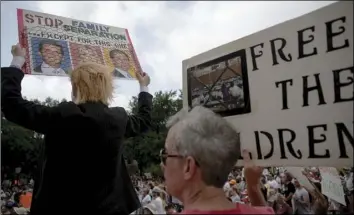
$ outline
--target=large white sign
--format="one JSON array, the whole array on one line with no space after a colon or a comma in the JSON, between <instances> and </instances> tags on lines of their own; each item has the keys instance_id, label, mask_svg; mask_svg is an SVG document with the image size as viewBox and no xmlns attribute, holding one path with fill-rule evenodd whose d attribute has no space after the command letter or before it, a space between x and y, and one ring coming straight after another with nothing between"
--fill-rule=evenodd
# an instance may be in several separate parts
<instances>
[{"instance_id":1,"label":"large white sign","mask_svg":"<svg viewBox=\"0 0 354 215\"><path fill-rule=\"evenodd\" d=\"M353 166L353 13L353 2L340 1L310 13L216 48L183 61L183 102L184 108L203 105L226 117L240 133L242 148L250 150L257 165L268 166ZM240 160L237 165L243 165Z\"/></svg>"},{"instance_id":2,"label":"large white sign","mask_svg":"<svg viewBox=\"0 0 354 215\"><path fill-rule=\"evenodd\" d=\"M346 206L344 191L342 183L336 168L330 167L321 167L320 170L322 180L321 181L321 192L329 198L334 200L339 203L340 203L345 206Z\"/></svg>"}]
</instances>

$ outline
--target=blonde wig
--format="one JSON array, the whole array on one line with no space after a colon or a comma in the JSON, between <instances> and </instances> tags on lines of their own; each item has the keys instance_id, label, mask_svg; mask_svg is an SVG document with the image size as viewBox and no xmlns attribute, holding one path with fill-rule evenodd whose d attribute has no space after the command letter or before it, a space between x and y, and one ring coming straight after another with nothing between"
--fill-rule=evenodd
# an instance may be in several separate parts
<instances>
[{"instance_id":1,"label":"blonde wig","mask_svg":"<svg viewBox=\"0 0 354 215\"><path fill-rule=\"evenodd\" d=\"M110 103L113 97L113 79L112 74L108 67L99 64L93 63L85 63L80 65L70 73L70 77L72 85L73 96L73 100L76 104L80 104L88 102L101 102L107 105Z\"/></svg>"}]
</instances>

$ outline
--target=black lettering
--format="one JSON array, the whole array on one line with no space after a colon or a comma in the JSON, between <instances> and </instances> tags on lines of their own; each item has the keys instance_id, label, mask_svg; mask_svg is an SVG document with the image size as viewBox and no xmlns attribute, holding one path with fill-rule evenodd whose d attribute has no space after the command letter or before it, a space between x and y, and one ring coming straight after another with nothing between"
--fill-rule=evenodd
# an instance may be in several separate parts
<instances>
[{"instance_id":1,"label":"black lettering","mask_svg":"<svg viewBox=\"0 0 354 215\"><path fill-rule=\"evenodd\" d=\"M65 25L63 26L64 30L65 31L71 31L71 26L69 25Z\"/></svg>"},{"instance_id":2,"label":"black lettering","mask_svg":"<svg viewBox=\"0 0 354 215\"><path fill-rule=\"evenodd\" d=\"M57 28L63 24L63 22L61 20L57 19L55 19L55 27Z\"/></svg>"},{"instance_id":3,"label":"black lettering","mask_svg":"<svg viewBox=\"0 0 354 215\"><path fill-rule=\"evenodd\" d=\"M105 37L105 34L103 32L99 32L99 37Z\"/></svg>"},{"instance_id":4,"label":"black lettering","mask_svg":"<svg viewBox=\"0 0 354 215\"><path fill-rule=\"evenodd\" d=\"M38 15L35 15L35 16L38 20L38 24L41 25L42 25L41 20L43 17Z\"/></svg>"},{"instance_id":5,"label":"black lettering","mask_svg":"<svg viewBox=\"0 0 354 215\"><path fill-rule=\"evenodd\" d=\"M85 29L85 32L83 32L87 35L91 35L91 34L90 30Z\"/></svg>"},{"instance_id":6,"label":"black lettering","mask_svg":"<svg viewBox=\"0 0 354 215\"><path fill-rule=\"evenodd\" d=\"M298 31L298 50L299 54L298 59L299 59L311 56L317 54L317 49L318 48L314 47L312 52L307 54L304 53L304 45L305 45L313 41L314 39L314 35L312 34L309 35L309 40L304 40L304 36L303 33L308 30L311 30L313 33L315 30L315 26L311 26L313 27L309 27L302 30Z\"/></svg>"},{"instance_id":7,"label":"black lettering","mask_svg":"<svg viewBox=\"0 0 354 215\"><path fill-rule=\"evenodd\" d=\"M323 93L321 85L319 78L319 73L315 74L314 75L316 83L316 85L312 87L308 87L308 76L303 76L303 107L308 106L309 106L309 98L308 100L309 95L308 95L310 91L317 90L318 94L319 101L318 105L321 105L326 104Z\"/></svg>"},{"instance_id":8,"label":"black lettering","mask_svg":"<svg viewBox=\"0 0 354 215\"><path fill-rule=\"evenodd\" d=\"M78 25L78 21L72 20L72 26L77 26Z\"/></svg>"},{"instance_id":9,"label":"black lettering","mask_svg":"<svg viewBox=\"0 0 354 215\"><path fill-rule=\"evenodd\" d=\"M78 33L78 28L76 27L71 27L71 31L75 33Z\"/></svg>"},{"instance_id":10,"label":"black lettering","mask_svg":"<svg viewBox=\"0 0 354 215\"><path fill-rule=\"evenodd\" d=\"M347 77L348 82L340 82L340 73L344 71L350 70L350 71L353 75L353 66L351 67L349 67L336 70L333 70L334 82L334 103L344 102L349 101L353 101L354 99L354 90L352 96L348 98L342 98L341 93L341 88L349 85L353 85L354 79L353 81L353 77ZM350 88L353 89L353 86Z\"/></svg>"},{"instance_id":11,"label":"black lettering","mask_svg":"<svg viewBox=\"0 0 354 215\"><path fill-rule=\"evenodd\" d=\"M271 146L271 149L269 153L263 158L261 147L261 145L258 131L255 131L256 144L257 150L258 159L266 159L270 158L273 154L274 150L274 141L272 135L270 133L262 131L260 131L260 133L266 136L270 142Z\"/></svg>"},{"instance_id":12,"label":"black lettering","mask_svg":"<svg viewBox=\"0 0 354 215\"><path fill-rule=\"evenodd\" d=\"M25 21L28 23L33 23L34 22L33 15L29 14L25 14L25 19L26 17Z\"/></svg>"},{"instance_id":13,"label":"black lettering","mask_svg":"<svg viewBox=\"0 0 354 215\"><path fill-rule=\"evenodd\" d=\"M336 124L338 139L339 142L340 156L339 158L349 158L347 154L344 139L344 134L351 145L353 149L354 147L354 141L353 134L352 136L346 126L342 123L334 123Z\"/></svg>"},{"instance_id":14,"label":"black lettering","mask_svg":"<svg viewBox=\"0 0 354 215\"><path fill-rule=\"evenodd\" d=\"M86 24L87 29L94 30L95 30L95 25L93 24Z\"/></svg>"},{"instance_id":15,"label":"black lettering","mask_svg":"<svg viewBox=\"0 0 354 215\"><path fill-rule=\"evenodd\" d=\"M45 18L44 21L46 26L53 27L53 20L50 18Z\"/></svg>"},{"instance_id":16,"label":"black lettering","mask_svg":"<svg viewBox=\"0 0 354 215\"><path fill-rule=\"evenodd\" d=\"M346 39L344 40L344 44L336 47L334 47L333 40L333 38L345 32L345 28L344 26L340 26L338 32L333 32L332 25L335 22L340 21L343 23L347 22L346 21L346 17L344 15L343 17L336 19L330 21L325 23L326 27L327 37L327 52L329 52L349 47L349 43L348 39Z\"/></svg>"},{"instance_id":17,"label":"black lettering","mask_svg":"<svg viewBox=\"0 0 354 215\"><path fill-rule=\"evenodd\" d=\"M85 29L81 28L78 28L78 33L83 34L81 33L85 33Z\"/></svg>"},{"instance_id":18,"label":"black lettering","mask_svg":"<svg viewBox=\"0 0 354 215\"><path fill-rule=\"evenodd\" d=\"M52 33L47 33L47 38L54 38Z\"/></svg>"},{"instance_id":19,"label":"black lettering","mask_svg":"<svg viewBox=\"0 0 354 215\"><path fill-rule=\"evenodd\" d=\"M319 135L323 138L321 139L315 139L314 134L315 127L316 128L323 128L324 131L327 131L327 127L326 123L321 125L307 126L308 131L309 143L309 157L307 158L330 158L330 154L328 149L325 150L325 154L323 155L319 155L315 153L315 144L319 143L327 141L326 140L326 136L323 134Z\"/></svg>"},{"instance_id":20,"label":"black lettering","mask_svg":"<svg viewBox=\"0 0 354 215\"><path fill-rule=\"evenodd\" d=\"M292 145L292 143L295 139L296 138L296 134L293 130L287 129L278 129L279 139L280 146L281 152L281 159L287 159L285 152L284 140L284 136L283 133L286 132L290 133L291 137L286 143L286 145L289 151L292 156L298 159L300 159L302 158L302 154L300 150L297 150L297 155Z\"/></svg>"},{"instance_id":21,"label":"black lettering","mask_svg":"<svg viewBox=\"0 0 354 215\"><path fill-rule=\"evenodd\" d=\"M98 35L97 31L93 31L92 29L91 34L93 36L98 36Z\"/></svg>"},{"instance_id":22,"label":"black lettering","mask_svg":"<svg viewBox=\"0 0 354 215\"><path fill-rule=\"evenodd\" d=\"M262 48L264 47L264 43L259 43L261 44L258 44L254 46L250 47L251 54L252 58L253 70L251 71L255 71L258 70L256 59L257 58L263 55L263 51L261 50L260 49L257 55L255 52L255 48L259 46Z\"/></svg>"},{"instance_id":23,"label":"black lettering","mask_svg":"<svg viewBox=\"0 0 354 215\"><path fill-rule=\"evenodd\" d=\"M81 22L80 21L78 27L81 28L86 28L85 24Z\"/></svg>"},{"instance_id":24,"label":"black lettering","mask_svg":"<svg viewBox=\"0 0 354 215\"><path fill-rule=\"evenodd\" d=\"M282 101L283 105L282 110L289 109L288 107L287 92L287 83L289 83L291 87L293 84L293 83L292 79L287 79L289 80L279 81L275 83L277 89L280 83L282 87Z\"/></svg>"},{"instance_id":25,"label":"black lettering","mask_svg":"<svg viewBox=\"0 0 354 215\"><path fill-rule=\"evenodd\" d=\"M54 38L57 39L61 39L61 37L59 35L55 34L54 33Z\"/></svg>"},{"instance_id":26,"label":"black lettering","mask_svg":"<svg viewBox=\"0 0 354 215\"><path fill-rule=\"evenodd\" d=\"M289 52L288 57L287 59L283 51L284 47L285 49L286 44L286 40L283 38L275 38L277 39L270 40L271 45L271 49L273 62L273 66L279 64L277 58L276 50L275 46L275 42L277 41L281 41L281 46L277 51L281 59L282 59L287 62L290 62L292 59L292 57L290 53Z\"/></svg>"},{"instance_id":27,"label":"black lettering","mask_svg":"<svg viewBox=\"0 0 354 215\"><path fill-rule=\"evenodd\" d=\"M119 40L120 38L118 34L113 34L114 39Z\"/></svg>"}]
</instances>

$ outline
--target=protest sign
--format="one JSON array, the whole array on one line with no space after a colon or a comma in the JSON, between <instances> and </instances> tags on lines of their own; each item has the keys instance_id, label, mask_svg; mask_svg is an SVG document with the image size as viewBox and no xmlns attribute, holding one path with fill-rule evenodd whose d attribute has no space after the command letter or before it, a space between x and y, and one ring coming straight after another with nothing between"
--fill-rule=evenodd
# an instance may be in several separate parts
<instances>
[{"instance_id":1,"label":"protest sign","mask_svg":"<svg viewBox=\"0 0 354 215\"><path fill-rule=\"evenodd\" d=\"M300 167L286 167L286 171L290 173L293 177L297 179L301 186L305 187L310 190L314 190L315 188L310 182L308 178L304 175L303 174L304 169Z\"/></svg>"},{"instance_id":2,"label":"protest sign","mask_svg":"<svg viewBox=\"0 0 354 215\"><path fill-rule=\"evenodd\" d=\"M250 150L256 164L263 166L353 166L353 21L353 2L340 1L307 14L213 49L183 61L183 107L188 108L203 105L223 116L240 132L241 148ZM241 159L236 165L242 165Z\"/></svg>"},{"instance_id":3,"label":"protest sign","mask_svg":"<svg viewBox=\"0 0 354 215\"><path fill-rule=\"evenodd\" d=\"M127 29L78 20L42 13L20 9L17 10L18 21L19 39L22 46L26 48L27 55L24 70L25 74L60 76L66 76L70 70L76 68L83 63L92 62L108 66L115 77L126 79L135 79L135 72L141 72L141 68Z\"/></svg>"},{"instance_id":4,"label":"protest sign","mask_svg":"<svg viewBox=\"0 0 354 215\"><path fill-rule=\"evenodd\" d=\"M321 192L329 198L334 200L339 203L345 206L346 206L344 191L342 183L336 168L330 167L320 167L321 179Z\"/></svg>"}]
</instances>

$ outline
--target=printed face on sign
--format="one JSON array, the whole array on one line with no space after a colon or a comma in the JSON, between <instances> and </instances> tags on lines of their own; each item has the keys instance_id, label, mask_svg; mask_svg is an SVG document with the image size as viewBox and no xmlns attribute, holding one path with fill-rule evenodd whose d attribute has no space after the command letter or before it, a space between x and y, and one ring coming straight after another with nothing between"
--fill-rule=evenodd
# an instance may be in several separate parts
<instances>
[{"instance_id":1,"label":"printed face on sign","mask_svg":"<svg viewBox=\"0 0 354 215\"><path fill-rule=\"evenodd\" d=\"M89 47L83 46L85 47L81 47L78 49L79 57L79 61L80 65L82 63L92 62L93 59L97 59L97 55L95 51Z\"/></svg>"},{"instance_id":2,"label":"printed face on sign","mask_svg":"<svg viewBox=\"0 0 354 215\"><path fill-rule=\"evenodd\" d=\"M129 58L127 54L120 50L115 49L110 52L110 57L112 62L115 67L121 70L128 72L130 67Z\"/></svg>"},{"instance_id":3,"label":"printed face on sign","mask_svg":"<svg viewBox=\"0 0 354 215\"><path fill-rule=\"evenodd\" d=\"M56 68L60 66L63 56L63 52L62 47L58 44L46 44L44 43L40 45L39 52L44 62L52 67Z\"/></svg>"}]
</instances>

